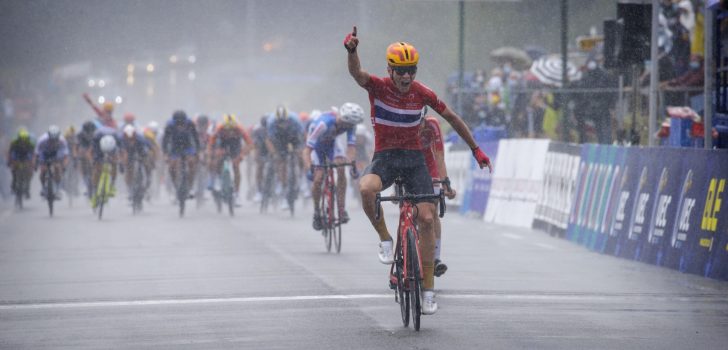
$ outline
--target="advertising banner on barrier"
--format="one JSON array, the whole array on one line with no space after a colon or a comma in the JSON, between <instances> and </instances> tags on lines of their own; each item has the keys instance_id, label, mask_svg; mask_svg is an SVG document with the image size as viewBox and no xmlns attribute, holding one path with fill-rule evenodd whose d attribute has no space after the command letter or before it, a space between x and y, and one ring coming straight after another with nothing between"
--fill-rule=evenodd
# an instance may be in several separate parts
<instances>
[{"instance_id":1,"label":"advertising banner on barrier","mask_svg":"<svg viewBox=\"0 0 728 350\"><path fill-rule=\"evenodd\" d=\"M452 187L462 192L451 200L448 200L448 205L453 205L463 208L466 194L466 189L471 180L470 164L472 156L471 152L467 145L461 144L446 143L444 149L444 154L445 162Z\"/></svg>"},{"instance_id":2,"label":"advertising banner on barrier","mask_svg":"<svg viewBox=\"0 0 728 350\"><path fill-rule=\"evenodd\" d=\"M552 235L563 236L567 227L569 214L574 196L581 155L581 146L550 141L545 159L542 191L539 197L534 215L533 228L541 229Z\"/></svg>"},{"instance_id":3,"label":"advertising banner on barrier","mask_svg":"<svg viewBox=\"0 0 728 350\"><path fill-rule=\"evenodd\" d=\"M708 250L703 240L703 246L699 245L702 238L699 235L702 216L702 210L705 205L708 170L709 152L694 150L680 150L681 169L676 198L677 202L672 215L677 219L671 231L667 237L661 256L660 264L667 267L678 269L683 272L702 274L708 259Z\"/></svg>"},{"instance_id":4,"label":"advertising banner on barrier","mask_svg":"<svg viewBox=\"0 0 728 350\"><path fill-rule=\"evenodd\" d=\"M486 169L480 169L472 156L469 152L470 165L469 168L471 174L469 183L463 188L464 192L464 204L460 208L461 214L479 218L483 216L488 202L492 181L492 174ZM485 142L477 144L489 157L494 168L498 166L497 160L498 148L499 142Z\"/></svg>"},{"instance_id":5,"label":"advertising banner on barrier","mask_svg":"<svg viewBox=\"0 0 728 350\"><path fill-rule=\"evenodd\" d=\"M584 245L593 250L603 251L609 227L612 222L612 215L614 211L614 204L619 193L615 187L619 187L624 159L624 148L611 146L589 144L582 146L581 159L574 202L570 214L567 235L568 239Z\"/></svg>"},{"instance_id":6,"label":"advertising banner on barrier","mask_svg":"<svg viewBox=\"0 0 728 350\"><path fill-rule=\"evenodd\" d=\"M721 151L713 151L708 158L708 168L707 191L702 213L698 243L700 247L707 246L709 253L709 259L704 270L704 275L708 277L728 280L728 209L724 204L728 196L726 189L728 177L728 153Z\"/></svg>"},{"instance_id":7,"label":"advertising banner on barrier","mask_svg":"<svg viewBox=\"0 0 728 350\"><path fill-rule=\"evenodd\" d=\"M642 170L640 148L625 148L624 161L624 170L620 180L620 190L617 196L614 209L608 237L604 251L606 253L619 256L623 250L626 242L630 224L631 214L633 211L636 194L640 185L640 179L645 175ZM643 181L642 186L647 185Z\"/></svg>"},{"instance_id":8,"label":"advertising banner on barrier","mask_svg":"<svg viewBox=\"0 0 728 350\"><path fill-rule=\"evenodd\" d=\"M648 223L646 235L639 250L639 260L651 264L662 265L664 249L676 222L677 215L674 215L680 195L680 178L682 170L682 161L677 161L686 155L685 149L675 148L655 148L650 155L654 161L652 165L655 174L659 174L652 186L652 203L651 212L647 213Z\"/></svg>"},{"instance_id":9,"label":"advertising banner on barrier","mask_svg":"<svg viewBox=\"0 0 728 350\"><path fill-rule=\"evenodd\" d=\"M485 221L501 224L524 227L531 227L538 198L542 190L545 156L548 149L549 140L539 139L508 139L499 141L498 154L499 161L495 167L490 194L484 217Z\"/></svg>"}]
</instances>

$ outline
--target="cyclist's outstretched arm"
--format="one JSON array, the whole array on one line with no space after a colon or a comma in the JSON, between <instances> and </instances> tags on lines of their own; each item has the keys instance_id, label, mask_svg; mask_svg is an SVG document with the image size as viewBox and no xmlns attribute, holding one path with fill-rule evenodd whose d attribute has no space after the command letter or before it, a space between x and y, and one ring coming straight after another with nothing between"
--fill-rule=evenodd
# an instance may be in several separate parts
<instances>
[{"instance_id":1,"label":"cyclist's outstretched arm","mask_svg":"<svg viewBox=\"0 0 728 350\"><path fill-rule=\"evenodd\" d=\"M478 162L481 168L486 167L492 172L492 167L489 158L480 150L469 129L462 119L456 113L446 106L441 115L453 128L464 141L466 142L473 152L474 156Z\"/></svg>"},{"instance_id":2,"label":"cyclist's outstretched arm","mask_svg":"<svg viewBox=\"0 0 728 350\"><path fill-rule=\"evenodd\" d=\"M357 29L355 25L352 32L347 35L344 41L344 45L348 53L348 69L351 75L358 84L363 87L369 82L370 76L366 71L362 70L359 58L356 50L359 42L357 35Z\"/></svg>"}]
</instances>

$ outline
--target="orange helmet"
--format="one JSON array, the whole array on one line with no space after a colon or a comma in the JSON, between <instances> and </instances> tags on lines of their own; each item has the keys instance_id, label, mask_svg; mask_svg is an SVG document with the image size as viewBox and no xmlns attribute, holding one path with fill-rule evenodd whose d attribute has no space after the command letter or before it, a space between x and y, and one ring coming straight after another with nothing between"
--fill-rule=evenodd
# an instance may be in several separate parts
<instances>
[{"instance_id":1,"label":"orange helmet","mask_svg":"<svg viewBox=\"0 0 728 350\"><path fill-rule=\"evenodd\" d=\"M417 65L419 58L419 54L415 47L410 44L403 42L396 42L388 46L387 51L386 57L387 61L390 66L412 66Z\"/></svg>"},{"instance_id":2,"label":"orange helmet","mask_svg":"<svg viewBox=\"0 0 728 350\"><path fill-rule=\"evenodd\" d=\"M114 108L114 103L112 102L105 102L103 105L103 110L107 112L113 112Z\"/></svg>"}]
</instances>

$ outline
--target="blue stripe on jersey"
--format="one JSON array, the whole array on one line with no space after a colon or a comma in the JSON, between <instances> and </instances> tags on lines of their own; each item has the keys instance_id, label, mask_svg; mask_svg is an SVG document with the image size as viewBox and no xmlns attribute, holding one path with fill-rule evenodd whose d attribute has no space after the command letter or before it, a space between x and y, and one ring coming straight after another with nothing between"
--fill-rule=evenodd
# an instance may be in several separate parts
<instances>
[{"instance_id":1,"label":"blue stripe on jersey","mask_svg":"<svg viewBox=\"0 0 728 350\"><path fill-rule=\"evenodd\" d=\"M419 125L421 118L421 110L419 109L412 110L395 108L387 105L376 99L375 100L374 106L375 110L375 122L378 123L390 126L399 127L410 127Z\"/></svg>"}]
</instances>

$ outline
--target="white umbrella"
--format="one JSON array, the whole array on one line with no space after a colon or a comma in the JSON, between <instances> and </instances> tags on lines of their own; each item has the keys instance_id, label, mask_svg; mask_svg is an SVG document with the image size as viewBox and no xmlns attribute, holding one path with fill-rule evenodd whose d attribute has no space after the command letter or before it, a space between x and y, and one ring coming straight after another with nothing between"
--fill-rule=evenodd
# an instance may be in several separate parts
<instances>
[{"instance_id":1,"label":"white umbrella","mask_svg":"<svg viewBox=\"0 0 728 350\"><path fill-rule=\"evenodd\" d=\"M556 55L542 56L532 64L530 71L538 80L544 84L558 87L562 87L562 61L560 56ZM567 60L567 78L569 82L577 81L581 79L581 71L571 62Z\"/></svg>"}]
</instances>

